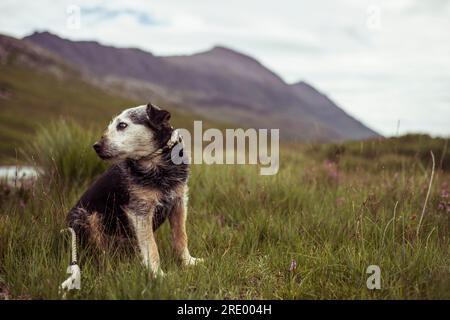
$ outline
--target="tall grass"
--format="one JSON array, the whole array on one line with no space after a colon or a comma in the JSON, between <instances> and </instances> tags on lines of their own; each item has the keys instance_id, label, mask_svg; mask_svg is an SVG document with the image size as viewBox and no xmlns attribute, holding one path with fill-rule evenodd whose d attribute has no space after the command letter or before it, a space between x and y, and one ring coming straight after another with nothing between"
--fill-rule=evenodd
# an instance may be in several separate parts
<instances>
[{"instance_id":1,"label":"tall grass","mask_svg":"<svg viewBox=\"0 0 450 320\"><path fill-rule=\"evenodd\" d=\"M445 171L437 170L419 235L416 231L427 192L431 168L413 156L407 158L406 167L382 166L382 160L365 162L363 167L347 167L313 153L302 145L281 148L281 168L276 176L260 176L254 166L193 166L190 182L190 198L188 224L190 247L193 255L206 258L203 264L193 268L180 268L170 248L170 233L167 223L156 233L164 271L169 273L164 280L153 280L134 253L122 255L110 250L93 255L82 250L80 260L82 268L82 291L69 294L67 298L82 299L228 298L321 299L385 299L450 298L449 241L450 210L442 205L450 176ZM66 124L48 127L43 135L53 147L46 149L64 160L39 162L48 168L56 167L69 187L62 193L53 187L49 192L45 178L28 190L3 190L0 195L0 290L7 291L10 298L42 298L59 299L58 286L66 277L65 268L70 260L68 239L58 231L64 227L64 216L84 189L83 183L71 185L71 178L88 181L101 169L92 164L80 174L73 166L83 166L80 152L66 153L67 142L75 140L89 148L91 134ZM370 290L366 288L367 266L380 265L382 276L382 290ZM394 157L396 151L385 145L379 145ZM50 141L57 135L67 134L60 142ZM298 267L290 269L292 260L296 261ZM349 154L342 161L351 161L353 155ZM59 132L63 128L71 133Z\"/></svg>"},{"instance_id":2,"label":"tall grass","mask_svg":"<svg viewBox=\"0 0 450 320\"><path fill-rule=\"evenodd\" d=\"M25 147L22 151L28 163L30 163L41 169L43 173L43 178L48 182L54 182L61 184L79 185L81 183L88 181L105 170L107 166L104 162L99 159L92 147L93 143L99 138L99 131L88 130L73 122L61 120L51 122L47 125L41 127L36 135Z\"/></svg>"},{"instance_id":3,"label":"tall grass","mask_svg":"<svg viewBox=\"0 0 450 320\"><path fill-rule=\"evenodd\" d=\"M308 151L314 153L322 160L328 159L334 162L340 162L341 167L348 169L361 169L378 170L386 168L400 171L405 168L418 167L425 171L427 166L431 165L430 150L436 157L436 170L450 171L450 139L440 138L433 138L428 135L408 134L408 135L386 139L375 139L364 141L359 141L336 144L317 144L310 146Z\"/></svg>"}]
</instances>

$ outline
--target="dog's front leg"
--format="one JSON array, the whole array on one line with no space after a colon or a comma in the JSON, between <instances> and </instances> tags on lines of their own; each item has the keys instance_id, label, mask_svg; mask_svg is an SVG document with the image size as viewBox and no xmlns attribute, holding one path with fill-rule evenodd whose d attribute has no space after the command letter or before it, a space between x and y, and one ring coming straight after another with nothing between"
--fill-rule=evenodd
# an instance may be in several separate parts
<instances>
[{"instance_id":1,"label":"dog's front leg","mask_svg":"<svg viewBox=\"0 0 450 320\"><path fill-rule=\"evenodd\" d=\"M164 272L160 269L160 259L158 250L154 235L152 223L152 213L140 214L133 213L127 212L128 217L133 227L135 233L139 248L143 261L144 265L149 268L154 276L164 276Z\"/></svg>"},{"instance_id":2,"label":"dog's front leg","mask_svg":"<svg viewBox=\"0 0 450 320\"><path fill-rule=\"evenodd\" d=\"M174 208L169 216L169 220L171 228L172 240L172 244L175 252L180 259L183 265L194 265L204 260L200 258L195 258L191 256L188 247L188 239L186 231L186 225L185 225L187 214L187 197L185 197L186 201L180 200L175 204Z\"/></svg>"}]
</instances>

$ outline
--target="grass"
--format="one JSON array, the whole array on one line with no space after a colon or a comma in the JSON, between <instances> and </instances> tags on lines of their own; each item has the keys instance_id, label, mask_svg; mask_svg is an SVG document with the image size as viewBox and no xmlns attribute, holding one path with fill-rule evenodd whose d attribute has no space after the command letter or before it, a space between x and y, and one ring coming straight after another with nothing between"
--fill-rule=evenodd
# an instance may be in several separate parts
<instances>
[{"instance_id":1,"label":"grass","mask_svg":"<svg viewBox=\"0 0 450 320\"><path fill-rule=\"evenodd\" d=\"M139 258L133 253L126 255L109 250L94 255L81 251L82 291L69 294L68 299L201 299L205 298L238 299L450 299L449 248L450 205L446 196L450 176L447 170L449 159L444 155L442 168L437 168L422 226L417 237L416 233L428 187L431 170L430 159L416 154L428 154L431 147L439 160L446 141L422 137L404 137L408 142L409 154L399 149L403 144L394 139L356 144L313 146L292 145L281 147L281 168L276 176L259 176L256 166L192 166L188 223L190 248L193 255L205 258L204 264L191 268L181 268L172 254L167 223L156 232L163 268L169 275L164 279L154 280L140 263ZM66 278L65 269L69 262L69 242L66 234L60 234L67 212L103 166L90 149L80 155L71 152L71 147L78 148L88 142L96 132L82 131L74 124L54 124L40 132L32 148L40 151L41 157L34 158L36 164L63 175L43 176L31 189L11 189L3 185L0 196L0 291L12 298L34 298L59 299L58 286ZM382 273L381 290L368 290L366 269L370 265L379 265ZM333 150L344 148L337 159ZM297 264L296 270L289 270L293 259ZM89 163L88 168L79 167L87 158ZM58 139L51 141L48 137L56 135ZM79 183L70 183L74 176Z\"/></svg>"},{"instance_id":2,"label":"grass","mask_svg":"<svg viewBox=\"0 0 450 320\"><path fill-rule=\"evenodd\" d=\"M61 186L65 184L78 185L90 179L103 172L107 169L107 163L99 161L95 153L91 151L92 145L98 136L91 130L87 130L76 123L63 120L59 122L52 122L46 126L42 126L33 140L31 140L25 148L26 151L20 150L27 162L42 169L44 175L43 179L52 183L56 183Z\"/></svg>"},{"instance_id":3,"label":"grass","mask_svg":"<svg viewBox=\"0 0 450 320\"><path fill-rule=\"evenodd\" d=\"M9 98L0 99L0 141L0 153L4 159L8 156L13 159L16 155L16 150L21 146L23 141L30 139L40 124L46 124L49 120L63 117L67 119L74 119L84 124L105 123L110 119L111 115L118 112L126 105L133 105L131 101L113 96L88 85L77 78L68 75L67 78L58 79L49 74L12 65L1 65L0 70L0 86L9 93Z\"/></svg>"},{"instance_id":4,"label":"grass","mask_svg":"<svg viewBox=\"0 0 450 320\"><path fill-rule=\"evenodd\" d=\"M423 172L431 163L430 151L432 151L436 157L436 168L441 170L450 171L450 152L449 139L439 138L432 138L427 135L410 134L399 137L395 137L388 139L375 139L367 141L361 141L349 142L341 144L316 144L310 146L310 151L315 154L319 155L322 160L327 159L337 162L348 170L362 169L369 170L381 170L387 167L393 169L402 170L405 166L416 165L420 165ZM378 166L373 166L375 162Z\"/></svg>"}]
</instances>

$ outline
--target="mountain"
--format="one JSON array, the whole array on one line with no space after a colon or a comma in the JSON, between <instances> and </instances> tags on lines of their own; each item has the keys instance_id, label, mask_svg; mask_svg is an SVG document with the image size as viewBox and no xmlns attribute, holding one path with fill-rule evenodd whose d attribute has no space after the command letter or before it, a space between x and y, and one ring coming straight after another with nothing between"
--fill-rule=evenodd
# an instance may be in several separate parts
<instances>
[{"instance_id":1,"label":"mountain","mask_svg":"<svg viewBox=\"0 0 450 320\"><path fill-rule=\"evenodd\" d=\"M330 141L364 139L377 136L377 133L368 128L347 114L328 98L309 85L303 82L292 85L287 84L278 76L253 58L230 49L218 46L208 51L191 55L162 57L134 48L119 48L103 45L93 41L71 41L46 32L41 32L26 36L25 40L48 50L81 70L95 75L95 84L133 98L143 100L149 100L156 96L181 105L183 109L197 112L210 119L228 122L245 127L270 128L280 128L281 138L305 141Z\"/></svg>"},{"instance_id":2,"label":"mountain","mask_svg":"<svg viewBox=\"0 0 450 320\"><path fill-rule=\"evenodd\" d=\"M135 106L142 102L122 97L86 82L88 75L81 72L71 64L47 50L32 43L6 36L0 34L0 161L4 164L16 164L17 156L20 160L21 153L16 151L23 148L33 137L36 129L60 118L76 121L87 127L95 128L100 132L113 116L128 106ZM172 122L174 126L191 129L194 119L202 119L205 127L217 127L222 128L228 125L208 121L200 115L189 113L175 112L181 108L165 100L155 99L155 103L169 108L173 116Z\"/></svg>"},{"instance_id":3,"label":"mountain","mask_svg":"<svg viewBox=\"0 0 450 320\"><path fill-rule=\"evenodd\" d=\"M306 106L308 108L308 112L326 123L333 123L335 131L342 136L352 136L359 137L359 139L370 138L375 134L372 130L365 130L366 128L362 123L353 118L336 105L333 101L310 85L302 81L301 81L292 85L291 86L302 105Z\"/></svg>"}]
</instances>

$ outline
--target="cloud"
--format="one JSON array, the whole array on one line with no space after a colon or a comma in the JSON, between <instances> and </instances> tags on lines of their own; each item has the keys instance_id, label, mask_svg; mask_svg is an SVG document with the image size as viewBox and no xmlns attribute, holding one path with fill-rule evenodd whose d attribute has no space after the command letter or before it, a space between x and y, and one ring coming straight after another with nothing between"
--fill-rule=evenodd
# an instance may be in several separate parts
<instances>
[{"instance_id":1,"label":"cloud","mask_svg":"<svg viewBox=\"0 0 450 320\"><path fill-rule=\"evenodd\" d=\"M106 20L115 19L121 16L125 15L130 16L136 19L140 24L145 25L156 25L162 23L154 19L149 13L148 13L133 9L126 8L122 9L109 9L105 7L97 6L92 7L81 7L80 12L82 16L96 20Z\"/></svg>"},{"instance_id":2,"label":"cloud","mask_svg":"<svg viewBox=\"0 0 450 320\"><path fill-rule=\"evenodd\" d=\"M386 0L301 1L297 0L263 1L257 0L214 2L208 0L126 1L54 1L45 0L30 2L22 0L3 0L0 4L0 31L21 37L37 29L48 30L71 39L92 39L111 45L142 48L155 54L166 55L198 52L219 44L233 48L253 56L289 82L307 80L335 100L341 107L367 124L385 134L395 134L397 121L401 120L400 132L418 131L450 135L450 100L447 92L450 85L450 44L448 33L450 29L450 1ZM71 3L81 7L81 28L76 30L66 28L66 9Z\"/></svg>"}]
</instances>

